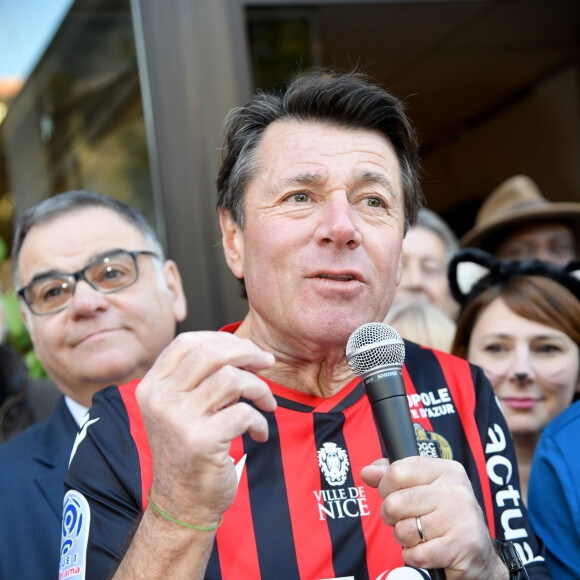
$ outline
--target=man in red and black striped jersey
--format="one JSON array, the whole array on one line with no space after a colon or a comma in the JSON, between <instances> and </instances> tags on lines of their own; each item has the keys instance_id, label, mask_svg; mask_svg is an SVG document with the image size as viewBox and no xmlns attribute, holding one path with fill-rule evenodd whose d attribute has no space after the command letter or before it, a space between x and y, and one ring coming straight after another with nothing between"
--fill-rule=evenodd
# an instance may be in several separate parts
<instances>
[{"instance_id":1,"label":"man in red and black striped jersey","mask_svg":"<svg viewBox=\"0 0 580 580\"><path fill-rule=\"evenodd\" d=\"M107 389L96 396L86 428L79 437L66 480L60 577L106 578L114 570L117 578L300 579L428 579L428 569L444 569L447 580L508 579L508 570L494 548L492 537L513 541L532 578L550 578L520 498L518 475L510 435L487 380L479 370L454 357L409 343L403 374L421 457L374 462L385 454L363 387L347 366L344 348L351 333L364 323L384 320L400 276L401 239L421 204L415 134L398 100L359 74L314 74L299 76L282 95L259 94L229 116L223 161L218 178L218 207L226 260L233 273L243 282L249 305L247 318L218 332L187 333L175 338L142 381Z\"/></svg>"}]
</instances>

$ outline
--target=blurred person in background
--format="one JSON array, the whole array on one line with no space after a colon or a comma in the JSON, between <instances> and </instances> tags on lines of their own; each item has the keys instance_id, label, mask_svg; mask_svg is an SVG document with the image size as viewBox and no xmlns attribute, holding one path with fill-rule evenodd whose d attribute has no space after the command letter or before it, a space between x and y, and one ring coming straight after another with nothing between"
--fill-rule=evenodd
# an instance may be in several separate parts
<instances>
[{"instance_id":1,"label":"blurred person in background","mask_svg":"<svg viewBox=\"0 0 580 580\"><path fill-rule=\"evenodd\" d=\"M393 305L403 302L430 302L445 313L451 320L455 319L459 307L450 294L447 275L447 269L449 262L459 247L457 237L441 217L434 212L426 208L421 208L418 215L417 223L408 230L403 241L402 252L402 278L396 290ZM402 334L404 338L413 339Z\"/></svg>"},{"instance_id":2,"label":"blurred person in background","mask_svg":"<svg viewBox=\"0 0 580 580\"><path fill-rule=\"evenodd\" d=\"M451 263L449 273L451 290L461 306L452 353L482 368L493 386L513 436L521 482L522 499L526 501L533 456L543 428L570 405L580 385L580 282L574 273L580 266L580 262L572 262L567 268L538 260L522 261L502 261L476 248L459 251Z\"/></svg>"},{"instance_id":3,"label":"blurred person in background","mask_svg":"<svg viewBox=\"0 0 580 580\"><path fill-rule=\"evenodd\" d=\"M60 398L60 393L56 388L53 383L48 380L30 377L28 369L24 360L20 354L4 342L5 332L5 314L3 302L0 298L0 331L1 335L0 348L0 444L4 443L31 425L47 418Z\"/></svg>"},{"instance_id":4,"label":"blurred person in background","mask_svg":"<svg viewBox=\"0 0 580 580\"><path fill-rule=\"evenodd\" d=\"M475 247L491 253L500 259L511 260L521 260L538 259L561 265L565 265L578 256L580 240L576 237L580 227L580 204L571 202L551 202L544 198L538 187L530 177L523 175L515 175L505 181L489 195L482 205L476 216L474 227L461 237L461 247Z\"/></svg>"},{"instance_id":5,"label":"blurred person in background","mask_svg":"<svg viewBox=\"0 0 580 580\"><path fill-rule=\"evenodd\" d=\"M177 322L185 319L186 307L180 276L175 263L165 258L156 234L140 213L123 203L107 196L85 191L72 191L48 199L25 212L16 225L12 253L13 278L21 303L21 311L38 358L63 395L51 415L44 421L32 426L0 448L0 520L4 533L0 548L0 578L53 578L58 567L62 508L64 489L63 480L79 427L86 429L85 416L94 393L113 383L126 381L143 376L175 334Z\"/></svg>"}]
</instances>

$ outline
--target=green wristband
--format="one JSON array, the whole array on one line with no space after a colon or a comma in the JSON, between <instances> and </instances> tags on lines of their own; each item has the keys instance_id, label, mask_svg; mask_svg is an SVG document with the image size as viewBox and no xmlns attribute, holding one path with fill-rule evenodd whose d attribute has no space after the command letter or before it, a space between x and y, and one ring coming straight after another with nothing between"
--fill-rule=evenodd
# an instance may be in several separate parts
<instances>
[{"instance_id":1,"label":"green wristband","mask_svg":"<svg viewBox=\"0 0 580 580\"><path fill-rule=\"evenodd\" d=\"M153 503L150 496L150 492L149 490L147 497L149 504L155 511L168 520L174 523L184 527L195 529L201 531L210 531L215 530L222 524L223 517L220 517L216 525L212 526L198 526L181 521L173 517L166 513Z\"/></svg>"}]
</instances>

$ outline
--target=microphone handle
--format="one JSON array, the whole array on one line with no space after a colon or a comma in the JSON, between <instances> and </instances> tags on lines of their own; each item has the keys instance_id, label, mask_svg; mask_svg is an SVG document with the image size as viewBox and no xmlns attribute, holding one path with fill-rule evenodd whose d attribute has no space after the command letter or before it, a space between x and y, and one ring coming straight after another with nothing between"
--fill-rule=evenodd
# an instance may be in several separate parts
<instances>
[{"instance_id":1,"label":"microphone handle","mask_svg":"<svg viewBox=\"0 0 580 580\"><path fill-rule=\"evenodd\" d=\"M370 376L364 380L365 390L370 402L374 418L386 449L388 458L392 462L406 457L419 455L418 447L411 417L403 379L401 372L397 369ZM445 573L443 569L428 570L432 580L445 580Z\"/></svg>"},{"instance_id":2,"label":"microphone handle","mask_svg":"<svg viewBox=\"0 0 580 580\"><path fill-rule=\"evenodd\" d=\"M408 401L406 395L402 396L394 396L378 400L371 404L374 418L384 443L390 463L391 462L411 456L419 456L418 446L409 410Z\"/></svg>"}]
</instances>

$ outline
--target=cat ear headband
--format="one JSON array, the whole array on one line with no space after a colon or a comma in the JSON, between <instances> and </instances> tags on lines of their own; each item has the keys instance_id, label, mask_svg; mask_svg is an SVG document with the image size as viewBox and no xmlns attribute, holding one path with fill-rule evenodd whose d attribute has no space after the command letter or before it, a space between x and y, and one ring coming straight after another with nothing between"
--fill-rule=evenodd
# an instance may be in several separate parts
<instances>
[{"instance_id":1,"label":"cat ear headband","mask_svg":"<svg viewBox=\"0 0 580 580\"><path fill-rule=\"evenodd\" d=\"M560 266L540 260L513 261L501 260L489 253L475 248L467 248L457 252L450 262L448 270L448 277L451 293L462 309L480 293L491 286L498 284L516 276L543 276L558 282L569 290L580 300L580 260L573 260L566 266Z\"/></svg>"}]
</instances>

